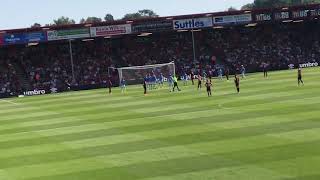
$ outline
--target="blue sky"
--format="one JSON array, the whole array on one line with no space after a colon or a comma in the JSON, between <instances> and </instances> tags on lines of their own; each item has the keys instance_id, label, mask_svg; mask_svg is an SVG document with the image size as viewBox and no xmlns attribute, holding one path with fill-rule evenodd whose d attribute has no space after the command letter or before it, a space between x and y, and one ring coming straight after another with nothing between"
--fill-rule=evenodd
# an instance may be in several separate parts
<instances>
[{"instance_id":1,"label":"blue sky","mask_svg":"<svg viewBox=\"0 0 320 180\"><path fill-rule=\"evenodd\" d=\"M107 13L113 14L115 18L120 18L125 14L135 12L141 9L152 9L161 16L179 15L197 13L201 13L223 11L232 6L238 8L245 4L254 1L252 0L46 0L42 1L40 0L1 0L0 23L0 29L5 29L24 28L29 26L36 22L43 25L52 22L52 20L62 16L67 16L73 19L77 22L83 17L93 16L102 17Z\"/></svg>"}]
</instances>

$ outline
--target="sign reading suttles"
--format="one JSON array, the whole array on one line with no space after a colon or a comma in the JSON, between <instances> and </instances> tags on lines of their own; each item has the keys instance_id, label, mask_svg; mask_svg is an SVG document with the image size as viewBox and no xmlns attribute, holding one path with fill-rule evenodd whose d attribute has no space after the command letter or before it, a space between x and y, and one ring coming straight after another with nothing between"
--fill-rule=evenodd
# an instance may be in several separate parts
<instances>
[{"instance_id":1,"label":"sign reading suttles","mask_svg":"<svg viewBox=\"0 0 320 180\"><path fill-rule=\"evenodd\" d=\"M178 20L174 20L173 23L173 29L176 30L196 29L201 28L211 27L213 26L212 19L213 18L207 17L203 18L187 19Z\"/></svg>"},{"instance_id":2,"label":"sign reading suttles","mask_svg":"<svg viewBox=\"0 0 320 180\"><path fill-rule=\"evenodd\" d=\"M82 29L77 29L63 30L59 30L47 31L47 37L48 41L58 40L69 39L85 38L90 37L89 30L88 28L80 28Z\"/></svg>"},{"instance_id":3,"label":"sign reading suttles","mask_svg":"<svg viewBox=\"0 0 320 180\"><path fill-rule=\"evenodd\" d=\"M115 25L107 26L95 27L91 27L90 30L91 37L106 36L116 35L131 34L132 30L131 28L131 24L124 24L122 25Z\"/></svg>"},{"instance_id":4,"label":"sign reading suttles","mask_svg":"<svg viewBox=\"0 0 320 180\"><path fill-rule=\"evenodd\" d=\"M235 24L239 24L248 23L252 21L252 15L250 14L242 14L238 15L234 15L224 16L213 17L213 23L214 25Z\"/></svg>"},{"instance_id":5,"label":"sign reading suttles","mask_svg":"<svg viewBox=\"0 0 320 180\"><path fill-rule=\"evenodd\" d=\"M155 32L168 31L172 30L172 22L170 21L156 21L148 23L148 22L137 24L132 25L132 31L133 33L150 32Z\"/></svg>"}]
</instances>

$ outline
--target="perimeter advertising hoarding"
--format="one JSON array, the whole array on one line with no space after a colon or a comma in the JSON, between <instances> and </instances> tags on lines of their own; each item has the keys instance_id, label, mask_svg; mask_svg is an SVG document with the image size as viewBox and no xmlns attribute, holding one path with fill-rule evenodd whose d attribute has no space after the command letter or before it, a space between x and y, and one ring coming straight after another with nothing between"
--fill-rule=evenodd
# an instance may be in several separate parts
<instances>
[{"instance_id":1,"label":"perimeter advertising hoarding","mask_svg":"<svg viewBox=\"0 0 320 180\"><path fill-rule=\"evenodd\" d=\"M302 68L314 67L318 67L319 65L319 63L315 61L314 62L310 62L299 64L299 67Z\"/></svg>"},{"instance_id":2,"label":"perimeter advertising hoarding","mask_svg":"<svg viewBox=\"0 0 320 180\"><path fill-rule=\"evenodd\" d=\"M272 14L270 13L263 13L259 14L256 14L255 17L255 21L259 22L262 21L271 21L272 19Z\"/></svg>"},{"instance_id":3,"label":"perimeter advertising hoarding","mask_svg":"<svg viewBox=\"0 0 320 180\"><path fill-rule=\"evenodd\" d=\"M320 9L311 9L310 11L310 15L311 17L315 17L320 16Z\"/></svg>"},{"instance_id":4,"label":"perimeter advertising hoarding","mask_svg":"<svg viewBox=\"0 0 320 180\"><path fill-rule=\"evenodd\" d=\"M22 44L26 43L26 41L24 35L25 34L5 34L3 38L4 43L5 45L18 44Z\"/></svg>"},{"instance_id":5,"label":"perimeter advertising hoarding","mask_svg":"<svg viewBox=\"0 0 320 180\"><path fill-rule=\"evenodd\" d=\"M297 18L304 18L308 17L308 15L310 10L295 10L297 11L292 11L292 18L296 19Z\"/></svg>"},{"instance_id":6,"label":"perimeter advertising hoarding","mask_svg":"<svg viewBox=\"0 0 320 180\"><path fill-rule=\"evenodd\" d=\"M80 28L82 29L77 29L61 30L57 30L47 31L47 37L48 41L60 40L69 39L86 38L90 37L89 30L88 28Z\"/></svg>"},{"instance_id":7,"label":"perimeter advertising hoarding","mask_svg":"<svg viewBox=\"0 0 320 180\"><path fill-rule=\"evenodd\" d=\"M287 20L290 18L290 12L288 11L284 11L280 12L275 12L274 14L274 18L276 21L280 20L278 21Z\"/></svg>"},{"instance_id":8,"label":"perimeter advertising hoarding","mask_svg":"<svg viewBox=\"0 0 320 180\"><path fill-rule=\"evenodd\" d=\"M135 33L151 32L155 32L168 31L172 30L172 22L170 21L155 21L153 22L149 22L151 23L145 22L146 23L136 24L132 25L132 32Z\"/></svg>"},{"instance_id":9,"label":"perimeter advertising hoarding","mask_svg":"<svg viewBox=\"0 0 320 180\"><path fill-rule=\"evenodd\" d=\"M25 39L27 43L34 42L43 42L47 40L46 37L45 33L43 32L32 32L30 33L26 33L25 35Z\"/></svg>"},{"instance_id":10,"label":"perimeter advertising hoarding","mask_svg":"<svg viewBox=\"0 0 320 180\"><path fill-rule=\"evenodd\" d=\"M3 34L0 34L0 45L3 45L4 43Z\"/></svg>"},{"instance_id":11,"label":"perimeter advertising hoarding","mask_svg":"<svg viewBox=\"0 0 320 180\"><path fill-rule=\"evenodd\" d=\"M308 17L316 17L320 16L320 9L306 9L308 10L304 9L306 10L298 10L292 11L292 18L295 19L297 18L302 19Z\"/></svg>"},{"instance_id":12,"label":"perimeter advertising hoarding","mask_svg":"<svg viewBox=\"0 0 320 180\"><path fill-rule=\"evenodd\" d=\"M132 30L132 25L130 24L123 24L121 25L115 25L105 26L95 27L91 27L90 30L91 37L107 36L116 35L131 34Z\"/></svg>"},{"instance_id":13,"label":"perimeter advertising hoarding","mask_svg":"<svg viewBox=\"0 0 320 180\"><path fill-rule=\"evenodd\" d=\"M33 42L42 42L46 41L46 37L44 32L32 32L30 33L18 33L8 34L4 34L0 41L0 45L2 44L6 45L21 44L27 44Z\"/></svg>"},{"instance_id":14,"label":"perimeter advertising hoarding","mask_svg":"<svg viewBox=\"0 0 320 180\"><path fill-rule=\"evenodd\" d=\"M212 19L211 17L206 17L202 18L198 18L188 19L174 20L173 23L173 29L175 30L179 30L196 29L210 27L212 27L213 26Z\"/></svg>"},{"instance_id":15,"label":"perimeter advertising hoarding","mask_svg":"<svg viewBox=\"0 0 320 180\"><path fill-rule=\"evenodd\" d=\"M304 9L300 10L282 11L276 11L272 13L271 12L267 13L262 13L256 14L255 13L254 18L256 22L267 21L271 21L273 20L278 21L295 20L299 19L299 20L308 18L309 17L313 18L316 17L320 16L320 9Z\"/></svg>"},{"instance_id":16,"label":"perimeter advertising hoarding","mask_svg":"<svg viewBox=\"0 0 320 180\"><path fill-rule=\"evenodd\" d=\"M216 25L220 25L237 24L241 24L250 23L252 20L252 15L250 14L241 14L239 15L235 15L223 16L213 17L213 24Z\"/></svg>"}]
</instances>

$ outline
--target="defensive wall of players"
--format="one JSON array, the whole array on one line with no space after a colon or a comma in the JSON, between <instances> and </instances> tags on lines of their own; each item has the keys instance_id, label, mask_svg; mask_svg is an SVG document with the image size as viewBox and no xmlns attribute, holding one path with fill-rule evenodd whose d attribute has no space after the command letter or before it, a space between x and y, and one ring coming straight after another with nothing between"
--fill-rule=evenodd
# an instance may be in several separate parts
<instances>
[{"instance_id":1,"label":"defensive wall of players","mask_svg":"<svg viewBox=\"0 0 320 180\"><path fill-rule=\"evenodd\" d=\"M298 22L310 20L317 20L320 16L320 4L314 5L290 7L291 8L265 9L250 11L237 11L189 15L170 17L162 17L143 20L125 21L115 21L111 23L87 24L80 24L68 26L55 26L31 29L21 29L0 31L0 46L35 43L63 40L76 39L83 39L101 37L109 38L113 36L133 34L142 36L151 33L166 31L181 31L196 30L204 28L219 28L238 25L253 26L263 23L279 23Z\"/></svg>"}]
</instances>

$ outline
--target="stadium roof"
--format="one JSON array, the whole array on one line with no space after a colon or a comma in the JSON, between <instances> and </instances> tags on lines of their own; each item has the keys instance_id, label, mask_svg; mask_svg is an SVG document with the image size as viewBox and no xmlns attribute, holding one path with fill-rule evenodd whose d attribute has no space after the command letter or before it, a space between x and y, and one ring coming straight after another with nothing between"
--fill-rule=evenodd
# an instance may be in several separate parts
<instances>
[{"instance_id":1,"label":"stadium roof","mask_svg":"<svg viewBox=\"0 0 320 180\"><path fill-rule=\"evenodd\" d=\"M190 18L194 18L208 16L215 16L236 15L246 13L264 13L285 10L307 9L308 8L320 8L320 4L308 4L310 5L293 6L287 7L273 8L265 9L245 10L233 11L215 12L207 13L195 14L183 15L175 16L171 16L152 18L135 19L129 20L118 20L109 22L105 22L89 24L71 24L73 25L49 26L31 28L15 29L0 30L0 33L17 33L30 32L46 30L53 30L68 29L84 27L93 26L98 26L113 25L131 23L146 23L155 21L168 20L181 19Z\"/></svg>"}]
</instances>

